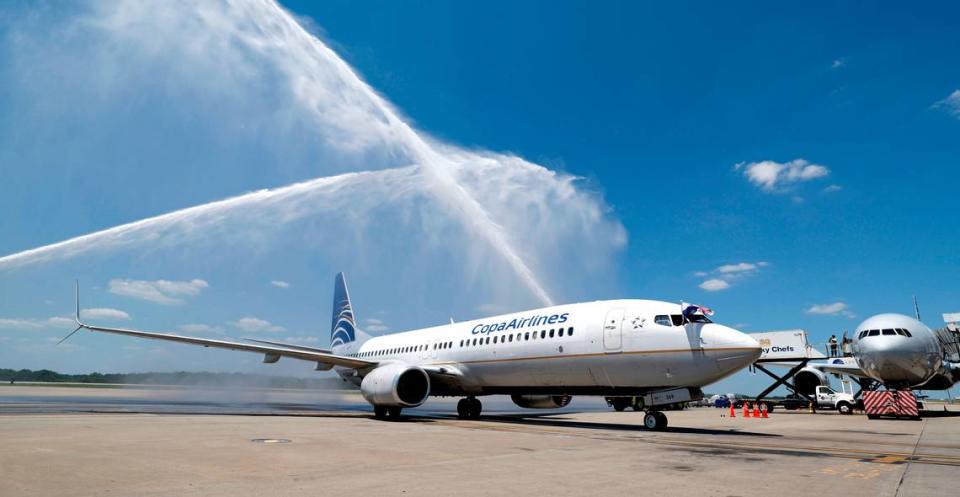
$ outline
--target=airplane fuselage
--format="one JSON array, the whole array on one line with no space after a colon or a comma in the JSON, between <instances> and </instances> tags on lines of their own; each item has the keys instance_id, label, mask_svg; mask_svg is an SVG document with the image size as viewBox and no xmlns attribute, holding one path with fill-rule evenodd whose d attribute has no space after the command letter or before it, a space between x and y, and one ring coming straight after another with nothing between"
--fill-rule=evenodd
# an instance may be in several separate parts
<instances>
[{"instance_id":1,"label":"airplane fuselage","mask_svg":"<svg viewBox=\"0 0 960 497\"><path fill-rule=\"evenodd\" d=\"M386 362L392 361L423 367L451 369L451 381L433 380L430 395L531 394L547 393L609 395L631 395L674 386L701 387L725 377L753 362L760 354L760 347L754 339L734 329L711 322L683 322L679 304L646 300L610 300L557 306L404 332L341 345L333 352L349 356ZM349 381L359 385L362 373L346 368L337 368L337 372Z\"/></svg>"}]
</instances>

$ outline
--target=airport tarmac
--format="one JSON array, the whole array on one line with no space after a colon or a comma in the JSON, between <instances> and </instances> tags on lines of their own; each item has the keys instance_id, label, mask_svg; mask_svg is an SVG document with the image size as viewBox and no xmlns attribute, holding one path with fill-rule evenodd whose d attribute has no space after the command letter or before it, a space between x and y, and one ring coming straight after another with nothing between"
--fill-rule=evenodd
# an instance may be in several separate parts
<instances>
[{"instance_id":1,"label":"airport tarmac","mask_svg":"<svg viewBox=\"0 0 960 497\"><path fill-rule=\"evenodd\" d=\"M432 399L421 408L408 410L402 423L372 420L370 407L354 392L252 389L158 388L86 388L0 386L0 496L80 496L97 495L176 496L331 495L619 495L788 496L792 495L889 496L952 495L960 485L960 417L936 416L919 421L867 420L865 416L774 412L769 419L728 418L722 409L699 408L667 413L671 425L666 432L642 430L640 413L609 411L601 399L575 398L568 408L554 411L519 410L505 398L484 399L486 417L476 422L455 419L455 399Z\"/></svg>"}]
</instances>

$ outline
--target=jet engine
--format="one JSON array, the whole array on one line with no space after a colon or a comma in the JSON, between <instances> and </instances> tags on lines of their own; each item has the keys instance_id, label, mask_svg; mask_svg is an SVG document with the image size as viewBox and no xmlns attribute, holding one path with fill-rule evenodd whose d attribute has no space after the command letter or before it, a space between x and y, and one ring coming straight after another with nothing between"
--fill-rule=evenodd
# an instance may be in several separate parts
<instances>
[{"instance_id":1,"label":"jet engine","mask_svg":"<svg viewBox=\"0 0 960 497\"><path fill-rule=\"evenodd\" d=\"M363 379L360 386L363 397L371 404L375 406L396 407L417 407L426 401L430 391L430 382L429 377L425 371L419 367L406 364L395 363L381 366L368 373Z\"/></svg>"},{"instance_id":2,"label":"jet engine","mask_svg":"<svg viewBox=\"0 0 960 497\"><path fill-rule=\"evenodd\" d=\"M573 397L566 395L512 395L511 398L516 405L523 408L544 409L552 409L564 407L568 405Z\"/></svg>"},{"instance_id":3,"label":"jet engine","mask_svg":"<svg viewBox=\"0 0 960 497\"><path fill-rule=\"evenodd\" d=\"M806 367L797 372L794 378L794 385L798 391L806 395L810 395L814 394L817 386L830 386L829 379L826 374L816 368Z\"/></svg>"}]
</instances>

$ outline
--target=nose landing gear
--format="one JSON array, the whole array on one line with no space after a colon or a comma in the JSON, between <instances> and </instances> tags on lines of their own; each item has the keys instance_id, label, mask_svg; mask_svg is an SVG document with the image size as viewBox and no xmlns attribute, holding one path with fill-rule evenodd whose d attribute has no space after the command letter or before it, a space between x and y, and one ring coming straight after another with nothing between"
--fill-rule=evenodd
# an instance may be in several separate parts
<instances>
[{"instance_id":1,"label":"nose landing gear","mask_svg":"<svg viewBox=\"0 0 960 497\"><path fill-rule=\"evenodd\" d=\"M467 397L459 401L457 405L458 419L478 419L482 410L482 403L477 399L473 397Z\"/></svg>"},{"instance_id":2,"label":"nose landing gear","mask_svg":"<svg viewBox=\"0 0 960 497\"><path fill-rule=\"evenodd\" d=\"M665 430L668 424L667 418L661 411L647 411L644 416L643 422L646 429L654 431Z\"/></svg>"}]
</instances>

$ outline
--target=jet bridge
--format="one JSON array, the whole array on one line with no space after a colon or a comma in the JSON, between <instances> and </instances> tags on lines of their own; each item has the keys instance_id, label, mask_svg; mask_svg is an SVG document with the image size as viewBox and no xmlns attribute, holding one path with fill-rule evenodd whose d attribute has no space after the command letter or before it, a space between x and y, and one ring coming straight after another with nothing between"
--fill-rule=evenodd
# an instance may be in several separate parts
<instances>
[{"instance_id":1,"label":"jet bridge","mask_svg":"<svg viewBox=\"0 0 960 497\"><path fill-rule=\"evenodd\" d=\"M758 341L762 349L761 357L751 367L764 373L775 381L754 399L758 403L774 390L782 385L815 405L815 400L806 394L797 389L792 380L812 360L826 359L826 356L809 343L806 331L802 329L790 329L748 334ZM777 375L764 366L773 363L790 368L784 375Z\"/></svg>"}]
</instances>

